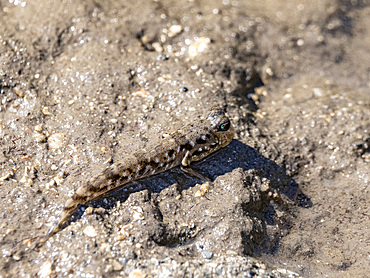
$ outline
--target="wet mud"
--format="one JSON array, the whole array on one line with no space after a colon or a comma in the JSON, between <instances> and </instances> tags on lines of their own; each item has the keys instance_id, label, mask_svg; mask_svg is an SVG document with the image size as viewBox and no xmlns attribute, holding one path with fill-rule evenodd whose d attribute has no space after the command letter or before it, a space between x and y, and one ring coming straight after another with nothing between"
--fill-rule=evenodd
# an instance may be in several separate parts
<instances>
[{"instance_id":1,"label":"wet mud","mask_svg":"<svg viewBox=\"0 0 370 278\"><path fill-rule=\"evenodd\" d=\"M366 277L368 272L369 224L370 100L370 53L370 1L185 1L9 1L0 2L0 277L204 277ZM65 229L52 237L40 249L34 249L35 242L43 236L58 217L65 202L79 186L125 156L161 140L163 136L206 114L213 105L219 105L227 111L237 133L230 145L203 161L194 164L193 168L213 180L208 186L176 169L136 182L79 208Z\"/></svg>"}]
</instances>

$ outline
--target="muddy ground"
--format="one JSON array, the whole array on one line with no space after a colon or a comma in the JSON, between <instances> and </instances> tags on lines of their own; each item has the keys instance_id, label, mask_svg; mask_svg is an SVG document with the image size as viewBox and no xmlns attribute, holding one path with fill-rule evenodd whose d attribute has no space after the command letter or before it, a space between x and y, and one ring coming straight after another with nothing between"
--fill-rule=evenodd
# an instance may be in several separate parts
<instances>
[{"instance_id":1,"label":"muddy ground","mask_svg":"<svg viewBox=\"0 0 370 278\"><path fill-rule=\"evenodd\" d=\"M279 1L47 1L1 0L0 8L0 277L252 277L367 277L369 270L369 175L370 149L370 4L369 0ZM214 104L224 107L238 132L228 148L193 166L214 181L205 193L200 181L186 176L178 169L132 184L79 209L70 224L38 250L32 247L58 217L67 198L84 182L127 154L160 142L163 135L205 115Z\"/></svg>"}]
</instances>

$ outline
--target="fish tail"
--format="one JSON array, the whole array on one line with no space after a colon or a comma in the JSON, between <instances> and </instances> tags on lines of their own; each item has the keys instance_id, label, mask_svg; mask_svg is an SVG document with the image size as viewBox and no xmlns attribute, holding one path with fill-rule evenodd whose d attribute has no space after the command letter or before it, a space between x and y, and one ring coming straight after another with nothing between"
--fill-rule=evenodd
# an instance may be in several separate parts
<instances>
[{"instance_id":1,"label":"fish tail","mask_svg":"<svg viewBox=\"0 0 370 278\"><path fill-rule=\"evenodd\" d=\"M75 209L74 205L73 207L65 208L64 209L60 215L59 219L54 222L52 226L49 230L46 235L41 238L40 239L36 244L35 249L37 249L41 247L54 235L62 230L68 225L68 221Z\"/></svg>"}]
</instances>

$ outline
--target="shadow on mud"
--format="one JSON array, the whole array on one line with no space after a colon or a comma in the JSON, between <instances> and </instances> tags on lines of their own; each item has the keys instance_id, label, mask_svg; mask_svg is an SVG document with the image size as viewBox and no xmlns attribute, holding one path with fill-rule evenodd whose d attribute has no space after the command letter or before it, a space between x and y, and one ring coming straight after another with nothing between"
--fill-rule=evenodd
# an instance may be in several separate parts
<instances>
[{"instance_id":1,"label":"shadow on mud","mask_svg":"<svg viewBox=\"0 0 370 278\"><path fill-rule=\"evenodd\" d=\"M234 139L228 147L218 152L201 162L193 164L193 168L209 178L213 181L218 177L233 171L235 169L240 168L245 171L252 170L262 179L268 179L272 190L279 193L288 202L282 201L285 205L280 204L283 208L283 210L290 211L292 207L300 206L298 207L308 208L312 207L312 203L310 199L300 191L298 184L293 179L286 175L285 170L273 161L264 157L253 148ZM92 202L91 205L96 208L101 207L105 209L110 209L116 206L116 201L125 202L131 193L137 192L146 189L151 193L158 193L172 184L176 184L184 190L190 188L200 181L188 176L178 168L166 172L153 177L134 182L124 187L113 192L106 196ZM264 213L265 217L264 221L266 225L275 225L275 208L278 204L271 202ZM279 239L275 240L274 248L261 246L261 250L256 253L274 253L278 247ZM81 205L78 210L74 213L70 222L78 221L85 210ZM292 223L287 222L283 224L286 227L290 227Z\"/></svg>"}]
</instances>

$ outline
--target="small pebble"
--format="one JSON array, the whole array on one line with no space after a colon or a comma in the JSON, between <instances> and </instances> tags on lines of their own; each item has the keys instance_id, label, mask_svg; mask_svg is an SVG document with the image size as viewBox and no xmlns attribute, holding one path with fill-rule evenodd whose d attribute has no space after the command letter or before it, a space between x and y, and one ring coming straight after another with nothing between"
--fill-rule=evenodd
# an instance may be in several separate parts
<instances>
[{"instance_id":1,"label":"small pebble","mask_svg":"<svg viewBox=\"0 0 370 278\"><path fill-rule=\"evenodd\" d=\"M169 59L169 56L162 53L160 53L156 58L156 60L160 61L164 61Z\"/></svg>"},{"instance_id":2,"label":"small pebble","mask_svg":"<svg viewBox=\"0 0 370 278\"><path fill-rule=\"evenodd\" d=\"M273 70L269 67L265 69L265 71L270 77L274 75L274 74Z\"/></svg>"},{"instance_id":3,"label":"small pebble","mask_svg":"<svg viewBox=\"0 0 370 278\"><path fill-rule=\"evenodd\" d=\"M66 144L66 138L65 133L56 133L49 136L48 141L49 147L52 149L58 149L62 147Z\"/></svg>"},{"instance_id":4,"label":"small pebble","mask_svg":"<svg viewBox=\"0 0 370 278\"><path fill-rule=\"evenodd\" d=\"M147 35L143 35L141 38L141 42L144 44L147 44L149 41L149 37Z\"/></svg>"},{"instance_id":5,"label":"small pebble","mask_svg":"<svg viewBox=\"0 0 370 278\"><path fill-rule=\"evenodd\" d=\"M117 271L121 271L123 269L123 265L119 262L115 260L113 260L112 263L113 270Z\"/></svg>"},{"instance_id":6,"label":"small pebble","mask_svg":"<svg viewBox=\"0 0 370 278\"><path fill-rule=\"evenodd\" d=\"M143 271L139 269L136 269L132 271L129 274L129 278L145 278L147 276Z\"/></svg>"},{"instance_id":7,"label":"small pebble","mask_svg":"<svg viewBox=\"0 0 370 278\"><path fill-rule=\"evenodd\" d=\"M105 161L104 160L103 164L107 164L112 162L114 160L112 159L114 158L110 157Z\"/></svg>"},{"instance_id":8,"label":"small pebble","mask_svg":"<svg viewBox=\"0 0 370 278\"><path fill-rule=\"evenodd\" d=\"M35 132L33 135L33 137L37 143L41 143L46 142L46 137L43 133L39 132Z\"/></svg>"},{"instance_id":9,"label":"small pebble","mask_svg":"<svg viewBox=\"0 0 370 278\"><path fill-rule=\"evenodd\" d=\"M34 128L34 130L38 132L42 132L42 124L38 124L40 125L36 125Z\"/></svg>"},{"instance_id":10,"label":"small pebble","mask_svg":"<svg viewBox=\"0 0 370 278\"><path fill-rule=\"evenodd\" d=\"M147 91L143 88L142 88L138 91L136 91L132 93L132 96L137 97L146 97L147 95Z\"/></svg>"},{"instance_id":11,"label":"small pebble","mask_svg":"<svg viewBox=\"0 0 370 278\"><path fill-rule=\"evenodd\" d=\"M124 226L119 230L119 234L116 237L116 239L117 241L124 240L128 239L130 235L130 234L128 230L132 229L133 228L132 224L129 224Z\"/></svg>"},{"instance_id":12,"label":"small pebble","mask_svg":"<svg viewBox=\"0 0 370 278\"><path fill-rule=\"evenodd\" d=\"M39 277L42 278L46 278L51 276L52 272L52 262L50 261L46 261L41 267L39 272L38 273Z\"/></svg>"},{"instance_id":13,"label":"small pebble","mask_svg":"<svg viewBox=\"0 0 370 278\"><path fill-rule=\"evenodd\" d=\"M152 44L153 47L155 51L159 53L163 52L163 48L159 42L156 42Z\"/></svg>"},{"instance_id":14,"label":"small pebble","mask_svg":"<svg viewBox=\"0 0 370 278\"><path fill-rule=\"evenodd\" d=\"M197 192L196 190L195 197L200 197L204 196L207 192L209 188L209 184L210 186L209 182L206 182L200 185L200 188Z\"/></svg>"},{"instance_id":15,"label":"small pebble","mask_svg":"<svg viewBox=\"0 0 370 278\"><path fill-rule=\"evenodd\" d=\"M252 100L256 102L259 101L259 96L255 94L252 94L251 96Z\"/></svg>"},{"instance_id":16,"label":"small pebble","mask_svg":"<svg viewBox=\"0 0 370 278\"><path fill-rule=\"evenodd\" d=\"M32 186L34 184L32 179L27 177L28 176L23 176L21 180L20 181L21 183L25 183L27 185Z\"/></svg>"},{"instance_id":17,"label":"small pebble","mask_svg":"<svg viewBox=\"0 0 370 278\"><path fill-rule=\"evenodd\" d=\"M16 87L13 88L13 89L16 94L20 97L23 97L24 95L23 91L20 89Z\"/></svg>"},{"instance_id":18,"label":"small pebble","mask_svg":"<svg viewBox=\"0 0 370 278\"><path fill-rule=\"evenodd\" d=\"M126 238L130 235L129 234L125 235L124 234L120 234L116 236L115 237L115 241L122 241L126 239L128 239Z\"/></svg>"},{"instance_id":19,"label":"small pebble","mask_svg":"<svg viewBox=\"0 0 370 278\"><path fill-rule=\"evenodd\" d=\"M105 146L101 148L101 152L106 153L110 150Z\"/></svg>"},{"instance_id":20,"label":"small pebble","mask_svg":"<svg viewBox=\"0 0 370 278\"><path fill-rule=\"evenodd\" d=\"M51 115L51 114L48 107L43 107L42 110L43 114L46 115Z\"/></svg>"},{"instance_id":21,"label":"small pebble","mask_svg":"<svg viewBox=\"0 0 370 278\"><path fill-rule=\"evenodd\" d=\"M321 89L319 88L313 88L313 90L314 96L321 97L323 96L323 93Z\"/></svg>"},{"instance_id":22,"label":"small pebble","mask_svg":"<svg viewBox=\"0 0 370 278\"><path fill-rule=\"evenodd\" d=\"M303 46L304 44L304 40L302 39L298 39L297 42L297 46Z\"/></svg>"},{"instance_id":23,"label":"small pebble","mask_svg":"<svg viewBox=\"0 0 370 278\"><path fill-rule=\"evenodd\" d=\"M91 226L87 226L83 231L83 233L87 236L92 237L96 237L97 235L97 231L95 227Z\"/></svg>"},{"instance_id":24,"label":"small pebble","mask_svg":"<svg viewBox=\"0 0 370 278\"><path fill-rule=\"evenodd\" d=\"M143 211L141 207L136 206L132 208L133 213L132 218L133 221L140 220L144 219Z\"/></svg>"},{"instance_id":25,"label":"small pebble","mask_svg":"<svg viewBox=\"0 0 370 278\"><path fill-rule=\"evenodd\" d=\"M85 211L86 216L87 215L91 215L93 212L93 207L87 207Z\"/></svg>"},{"instance_id":26,"label":"small pebble","mask_svg":"<svg viewBox=\"0 0 370 278\"><path fill-rule=\"evenodd\" d=\"M203 258L207 259L211 259L213 257L213 253L209 251L203 251L202 254Z\"/></svg>"},{"instance_id":27,"label":"small pebble","mask_svg":"<svg viewBox=\"0 0 370 278\"><path fill-rule=\"evenodd\" d=\"M205 51L210 43L210 39L205 37L201 37L199 38L189 46L189 54L190 58L192 58Z\"/></svg>"},{"instance_id":28,"label":"small pebble","mask_svg":"<svg viewBox=\"0 0 370 278\"><path fill-rule=\"evenodd\" d=\"M55 184L60 185L64 182L64 181L63 177L59 176L55 176L57 177L54 177Z\"/></svg>"},{"instance_id":29,"label":"small pebble","mask_svg":"<svg viewBox=\"0 0 370 278\"><path fill-rule=\"evenodd\" d=\"M183 30L181 25L172 25L168 30L168 37L170 37L170 38L175 36L181 32Z\"/></svg>"},{"instance_id":30,"label":"small pebble","mask_svg":"<svg viewBox=\"0 0 370 278\"><path fill-rule=\"evenodd\" d=\"M258 87L254 89L256 94L259 95L267 96L268 94L267 90L265 86L260 86L262 87Z\"/></svg>"},{"instance_id":31,"label":"small pebble","mask_svg":"<svg viewBox=\"0 0 370 278\"><path fill-rule=\"evenodd\" d=\"M28 247L30 247L32 242L31 239L25 239L24 241L23 239L23 244L24 244Z\"/></svg>"},{"instance_id":32,"label":"small pebble","mask_svg":"<svg viewBox=\"0 0 370 278\"><path fill-rule=\"evenodd\" d=\"M102 243L100 247L100 250L103 252L109 252L110 250L110 245L107 243Z\"/></svg>"}]
</instances>

